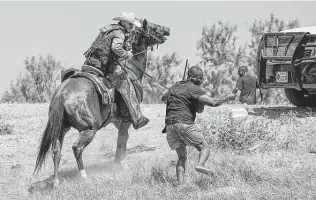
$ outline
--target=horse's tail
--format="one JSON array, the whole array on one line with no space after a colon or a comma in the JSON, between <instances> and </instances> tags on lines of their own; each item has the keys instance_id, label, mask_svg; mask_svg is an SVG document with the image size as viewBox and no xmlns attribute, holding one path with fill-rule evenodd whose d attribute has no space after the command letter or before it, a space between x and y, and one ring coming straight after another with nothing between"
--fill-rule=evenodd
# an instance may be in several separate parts
<instances>
[{"instance_id":1,"label":"horse's tail","mask_svg":"<svg viewBox=\"0 0 316 200\"><path fill-rule=\"evenodd\" d=\"M49 115L47 124L43 134L42 137L39 147L38 152L35 169L34 168L34 173L39 171L41 168L45 160L46 160L47 154L52 144L55 144L56 140L59 138L63 121L64 113L64 109L63 100L62 96L56 96L52 101L49 110Z\"/></svg>"}]
</instances>

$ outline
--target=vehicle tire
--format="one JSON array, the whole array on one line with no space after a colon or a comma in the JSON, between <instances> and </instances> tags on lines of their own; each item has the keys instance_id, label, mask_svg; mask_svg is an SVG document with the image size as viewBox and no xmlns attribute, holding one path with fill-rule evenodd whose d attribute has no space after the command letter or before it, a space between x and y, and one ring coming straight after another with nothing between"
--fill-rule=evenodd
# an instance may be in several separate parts
<instances>
[{"instance_id":1,"label":"vehicle tire","mask_svg":"<svg viewBox=\"0 0 316 200\"><path fill-rule=\"evenodd\" d=\"M316 94L312 94L314 95L309 95L309 106L312 107L316 107Z\"/></svg>"},{"instance_id":2,"label":"vehicle tire","mask_svg":"<svg viewBox=\"0 0 316 200\"><path fill-rule=\"evenodd\" d=\"M295 89L289 88L285 88L285 93L288 100L294 105L300 107L316 107L316 95L305 95L303 91L300 91Z\"/></svg>"}]
</instances>

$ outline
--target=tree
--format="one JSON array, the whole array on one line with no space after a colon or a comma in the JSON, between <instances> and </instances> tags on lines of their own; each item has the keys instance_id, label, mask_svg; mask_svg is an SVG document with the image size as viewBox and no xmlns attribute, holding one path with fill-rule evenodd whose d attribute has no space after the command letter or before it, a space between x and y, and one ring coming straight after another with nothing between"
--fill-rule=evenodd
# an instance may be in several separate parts
<instances>
[{"instance_id":1,"label":"tree","mask_svg":"<svg viewBox=\"0 0 316 200\"><path fill-rule=\"evenodd\" d=\"M155 57L151 54L148 55L147 68L146 73L150 74L153 78L144 75L143 83L144 95L144 103L162 103L161 100L162 95L166 92L166 88L160 85L163 85L169 87L174 83L179 80L181 76L179 72L171 72L182 62L177 53L172 53L170 54L166 54L161 57Z\"/></svg>"},{"instance_id":2,"label":"tree","mask_svg":"<svg viewBox=\"0 0 316 200\"><path fill-rule=\"evenodd\" d=\"M233 90L235 83L237 79L237 73L233 73L236 68L246 62L245 53L246 47L244 46L237 47L236 42L237 37L235 36L237 29L237 25L230 25L228 22L224 23L220 21L216 24L214 24L210 27L204 26L202 30L202 37L197 43L197 48L199 52L202 59L198 66L203 68L206 79L202 85L209 92L211 96L215 97Z\"/></svg>"},{"instance_id":3,"label":"tree","mask_svg":"<svg viewBox=\"0 0 316 200\"><path fill-rule=\"evenodd\" d=\"M38 58L32 56L31 58L27 57L25 61L25 66L26 72L18 77L15 83L11 83L9 90L5 91L2 97L2 102L48 102L53 92L59 83L60 79L60 71L63 67L60 62L61 61L56 61L54 57L50 55L44 57L40 55Z\"/></svg>"}]
</instances>

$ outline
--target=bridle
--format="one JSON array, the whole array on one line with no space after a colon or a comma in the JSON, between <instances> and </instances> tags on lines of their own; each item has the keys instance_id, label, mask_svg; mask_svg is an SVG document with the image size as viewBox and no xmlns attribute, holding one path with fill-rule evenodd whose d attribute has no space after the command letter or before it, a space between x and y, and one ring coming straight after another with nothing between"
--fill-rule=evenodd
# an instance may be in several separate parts
<instances>
[{"instance_id":1,"label":"bridle","mask_svg":"<svg viewBox=\"0 0 316 200\"><path fill-rule=\"evenodd\" d=\"M157 47L158 49L158 45L162 43L162 40L158 38L154 35L149 32L149 29L148 31L144 31L142 28L142 31L134 30L134 32L132 41L133 43L136 36L136 34L141 34L148 38L152 38L156 40L157 42ZM160 83L159 82L159 81L147 73L146 74L145 70L140 69L137 65L134 65L136 68L137 69L150 78L166 89L170 89L168 87ZM130 69L128 70L134 71L127 66L127 62L126 59L124 64L119 62L117 62L122 68L126 73L127 73L126 69L123 68L125 68ZM145 53L150 50L153 50L153 46L155 45L150 45L150 46L146 48L146 50L133 54L133 56ZM148 60L148 55L147 53L146 60L146 64L145 69L147 68ZM140 79L142 75L140 75L140 76L133 80L132 81L132 82L136 81ZM119 61L124 61L122 60L116 60ZM125 66L122 66L123 65Z\"/></svg>"}]
</instances>

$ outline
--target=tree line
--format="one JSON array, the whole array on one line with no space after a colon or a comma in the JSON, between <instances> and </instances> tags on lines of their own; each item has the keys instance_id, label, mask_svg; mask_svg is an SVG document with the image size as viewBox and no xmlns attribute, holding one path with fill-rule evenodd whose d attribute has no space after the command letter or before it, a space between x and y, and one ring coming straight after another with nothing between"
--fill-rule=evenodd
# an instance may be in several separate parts
<instances>
[{"instance_id":1,"label":"tree line","mask_svg":"<svg viewBox=\"0 0 316 200\"><path fill-rule=\"evenodd\" d=\"M256 53L259 42L263 33L272 32L278 32L287 29L294 28L299 26L299 20L295 19L286 22L278 18L274 13L270 13L268 19L255 19L249 28L250 36L249 41L241 45L236 44L237 38L237 25L232 24L220 21L210 26L205 25L202 29L201 37L197 42L196 46L201 60L196 64L204 70L205 80L202 86L213 97L217 97L224 93L231 92L235 86L238 77L237 72L238 67L242 65L246 65L252 74L256 75ZM25 66L26 72L18 76L15 82L11 82L9 89L4 92L1 98L1 102L13 102L40 103L49 101L51 95L60 82L60 72L65 67L51 55L41 56L32 56L25 59ZM166 91L159 83L168 87L177 81L181 80L183 74L175 69L180 65L184 66L183 62L178 53L175 52L156 57L149 53L146 72L153 75L155 81L149 77L145 76L143 80L144 98L144 103L161 103L160 99L162 95ZM269 89L265 91L264 99L264 103L268 104L273 103L280 103L287 101L282 90L278 89Z\"/></svg>"}]
</instances>

